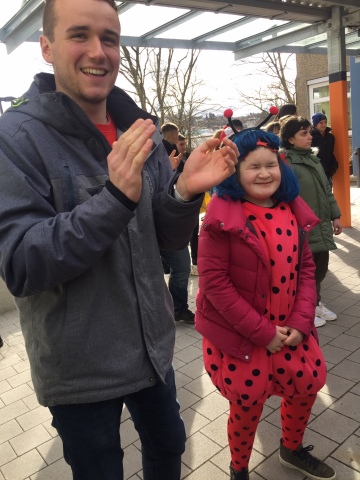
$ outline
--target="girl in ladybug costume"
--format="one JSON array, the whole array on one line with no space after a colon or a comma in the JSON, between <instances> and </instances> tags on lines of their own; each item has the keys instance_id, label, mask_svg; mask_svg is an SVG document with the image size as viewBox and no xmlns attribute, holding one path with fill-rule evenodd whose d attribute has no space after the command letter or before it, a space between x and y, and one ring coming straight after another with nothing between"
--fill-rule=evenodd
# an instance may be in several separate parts
<instances>
[{"instance_id":1,"label":"girl in ladybug costume","mask_svg":"<svg viewBox=\"0 0 360 480\"><path fill-rule=\"evenodd\" d=\"M237 172L218 186L207 209L200 234L198 257L199 284L195 322L196 328L203 336L203 352L206 371L220 393L229 400L228 438L231 455L230 471L232 480L249 480L248 466L257 427L265 401L272 395L282 396L281 411L282 437L280 443L279 461L285 466L296 469L314 480L337 478L334 470L310 453L314 446L303 447L302 440L317 393L326 382L326 365L318 343L314 319L316 292L314 274L315 268L306 238L308 233L319 221L307 204L298 196L299 186L296 178L290 168L279 156L279 139L274 134L257 129L249 129L235 134L233 139L240 153Z\"/></svg>"}]
</instances>

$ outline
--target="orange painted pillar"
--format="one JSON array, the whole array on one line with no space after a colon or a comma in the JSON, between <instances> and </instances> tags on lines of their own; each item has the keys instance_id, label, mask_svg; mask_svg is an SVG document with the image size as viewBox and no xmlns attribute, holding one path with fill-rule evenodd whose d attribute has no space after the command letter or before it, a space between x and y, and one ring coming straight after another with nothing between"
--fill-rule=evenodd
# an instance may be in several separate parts
<instances>
[{"instance_id":1,"label":"orange painted pillar","mask_svg":"<svg viewBox=\"0 0 360 480\"><path fill-rule=\"evenodd\" d=\"M331 123L332 132L335 137L335 149L334 154L339 163L339 167L333 178L334 187L333 185L334 194L341 211L341 219L343 227L351 227L350 188L349 153L348 120L347 83L346 75L346 71L329 75L330 104L331 108Z\"/></svg>"},{"instance_id":2,"label":"orange painted pillar","mask_svg":"<svg viewBox=\"0 0 360 480\"><path fill-rule=\"evenodd\" d=\"M333 178L334 188L334 194L341 211L341 222L344 227L351 227L350 188L349 154L348 121L347 87L346 64L345 35L345 29L343 24L344 8L339 6L333 6L331 10L331 19L328 23L327 39L328 51L329 84L330 102L330 122L333 133L335 137L335 149L334 153L339 164L339 167Z\"/></svg>"}]
</instances>

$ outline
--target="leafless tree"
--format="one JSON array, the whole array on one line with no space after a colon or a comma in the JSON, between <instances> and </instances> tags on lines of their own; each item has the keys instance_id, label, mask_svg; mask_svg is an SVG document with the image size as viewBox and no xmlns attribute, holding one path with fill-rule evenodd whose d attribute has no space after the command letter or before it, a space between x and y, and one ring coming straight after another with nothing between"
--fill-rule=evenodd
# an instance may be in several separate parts
<instances>
[{"instance_id":1,"label":"leafless tree","mask_svg":"<svg viewBox=\"0 0 360 480\"><path fill-rule=\"evenodd\" d=\"M289 64L293 59L293 54L284 54L277 52L267 52L260 55L244 59L237 63L239 66L246 65L248 69L249 63L254 66L249 76L261 76L268 79L267 83L255 88L252 92L237 90L237 94L243 104L254 107L262 111L266 111L270 105L275 105L280 107L282 104L289 103L296 104L296 95L294 75L290 75L290 69Z\"/></svg>"},{"instance_id":2,"label":"leafless tree","mask_svg":"<svg viewBox=\"0 0 360 480\"><path fill-rule=\"evenodd\" d=\"M185 52L182 57L176 56L173 49L122 47L122 62L120 72L132 88L128 92L137 98L141 108L157 116L160 122L170 121L177 124L180 131L185 133L187 140L188 147L191 151L191 137L194 133L194 117L211 109L207 106L209 99L201 96L200 92L203 82L197 78L196 69L196 64L200 54L199 50L190 50Z\"/></svg>"}]
</instances>

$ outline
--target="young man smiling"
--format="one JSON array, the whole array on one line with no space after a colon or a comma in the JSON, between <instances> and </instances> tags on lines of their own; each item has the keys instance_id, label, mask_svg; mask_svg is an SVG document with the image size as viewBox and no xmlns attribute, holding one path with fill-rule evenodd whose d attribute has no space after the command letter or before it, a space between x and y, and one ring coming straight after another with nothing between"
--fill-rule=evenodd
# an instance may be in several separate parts
<instances>
[{"instance_id":1,"label":"young man smiling","mask_svg":"<svg viewBox=\"0 0 360 480\"><path fill-rule=\"evenodd\" d=\"M142 443L143 480L179 480L185 435L177 401L172 360L175 332L171 297L165 286L159 249L176 250L186 246L197 220L204 192L234 172L238 153L233 142L212 154L206 153L219 142L209 141L194 151L180 176L172 173L168 157L162 144L157 119L138 108L127 94L114 86L120 61L119 49L120 27L115 2L111 0L47 0L44 11L43 32L40 42L44 59L54 67L54 75L38 73L28 92L0 118L0 158L2 173L0 180L0 243L1 275L16 299L30 363L33 382L39 402L51 410L54 425L63 441L64 456L77 480L119 480L123 479L122 452L119 431L123 403L128 407Z\"/></svg>"}]
</instances>

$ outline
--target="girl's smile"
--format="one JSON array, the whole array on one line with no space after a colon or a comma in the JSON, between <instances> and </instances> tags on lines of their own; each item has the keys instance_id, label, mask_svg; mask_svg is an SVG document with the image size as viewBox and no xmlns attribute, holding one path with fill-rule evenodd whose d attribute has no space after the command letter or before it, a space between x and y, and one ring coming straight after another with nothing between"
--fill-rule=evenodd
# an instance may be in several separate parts
<instances>
[{"instance_id":1,"label":"girl's smile","mask_svg":"<svg viewBox=\"0 0 360 480\"><path fill-rule=\"evenodd\" d=\"M272 197L279 187L281 180L281 174L277 154L264 147L258 147L247 155L244 160L240 161L238 175L238 181L245 192L244 198L258 205L266 207L273 205Z\"/></svg>"}]
</instances>

